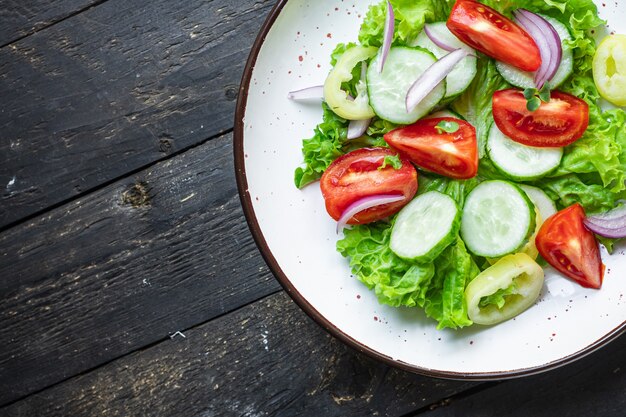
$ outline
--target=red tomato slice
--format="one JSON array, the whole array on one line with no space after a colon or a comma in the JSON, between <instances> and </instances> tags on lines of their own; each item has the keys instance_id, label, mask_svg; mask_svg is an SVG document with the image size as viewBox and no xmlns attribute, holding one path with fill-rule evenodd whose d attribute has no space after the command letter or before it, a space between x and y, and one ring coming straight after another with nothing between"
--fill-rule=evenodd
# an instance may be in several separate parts
<instances>
[{"instance_id":1,"label":"red tomato slice","mask_svg":"<svg viewBox=\"0 0 626 417\"><path fill-rule=\"evenodd\" d=\"M387 133L384 137L385 141L393 148L404 154L413 162L420 167L438 174L457 179L466 179L474 177L477 173L478 167L478 154L475 128L465 121L449 117L439 117L441 118L422 119L411 125L396 129ZM436 128L436 126L443 121L458 123L459 128L456 132L448 133Z\"/></svg>"},{"instance_id":2,"label":"red tomato slice","mask_svg":"<svg viewBox=\"0 0 626 417\"><path fill-rule=\"evenodd\" d=\"M448 29L462 41L473 48L478 50L491 57L514 66L524 71L537 71L542 62L539 49L531 36L514 22L493 9L478 2L470 0L458 0L454 6L447 22Z\"/></svg>"},{"instance_id":3,"label":"red tomato slice","mask_svg":"<svg viewBox=\"0 0 626 417\"><path fill-rule=\"evenodd\" d=\"M492 103L494 121L500 130L514 141L530 146L541 147L562 147L573 143L583 135L589 125L589 107L585 101L569 94L556 91L551 92L551 98L549 102L542 102L539 108L532 112L527 109L527 102L522 92L515 89L508 89L495 92Z\"/></svg>"},{"instance_id":4,"label":"red tomato slice","mask_svg":"<svg viewBox=\"0 0 626 417\"><path fill-rule=\"evenodd\" d=\"M382 168L385 157L398 155L393 150L386 148L363 148L351 152L335 160L327 169L322 176L320 182L321 191L324 198L327 212L333 219L338 220L349 206L357 201L366 197L380 195L393 195L404 196L403 200L374 207L361 211L348 220L347 224L364 224L379 220L396 213L413 198L416 193L418 186L416 169L406 158L400 157L402 165L398 170L389 164Z\"/></svg>"},{"instance_id":5,"label":"red tomato slice","mask_svg":"<svg viewBox=\"0 0 626 417\"><path fill-rule=\"evenodd\" d=\"M600 288L603 280L604 268L600 256L598 244L594 234L585 228L583 221L585 214L584 209L577 203L547 218L541 227L535 240L536 246L542 257L551 265L563 274L579 283L582 287L595 288Z\"/></svg>"}]
</instances>

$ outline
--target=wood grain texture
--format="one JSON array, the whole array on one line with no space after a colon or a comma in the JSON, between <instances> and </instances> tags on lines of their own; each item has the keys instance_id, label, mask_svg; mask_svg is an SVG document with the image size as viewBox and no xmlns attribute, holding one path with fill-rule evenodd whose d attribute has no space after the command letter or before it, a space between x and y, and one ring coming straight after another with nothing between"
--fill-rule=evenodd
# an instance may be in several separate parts
<instances>
[{"instance_id":1,"label":"wood grain texture","mask_svg":"<svg viewBox=\"0 0 626 417\"><path fill-rule=\"evenodd\" d=\"M31 0L27 1L19 0L3 0L0 4L0 45L5 45L55 23L95 4L102 2L102 0Z\"/></svg>"},{"instance_id":2,"label":"wood grain texture","mask_svg":"<svg viewBox=\"0 0 626 417\"><path fill-rule=\"evenodd\" d=\"M435 411L418 414L422 417L454 417L461 416L484 417L500 416L515 417L591 416L598 417L624 417L626 408L626 336L622 336L602 349L572 364L547 373L502 383L461 399L444 401Z\"/></svg>"},{"instance_id":3,"label":"wood grain texture","mask_svg":"<svg viewBox=\"0 0 626 417\"><path fill-rule=\"evenodd\" d=\"M279 285L262 261L244 220L235 184L231 134L210 141L185 153L111 185L89 196L59 208L46 215L0 234L0 341L0 404L11 401L167 337L178 330L191 327L280 289Z\"/></svg>"},{"instance_id":4,"label":"wood grain texture","mask_svg":"<svg viewBox=\"0 0 626 417\"><path fill-rule=\"evenodd\" d=\"M120 416L285 416L317 417L344 416L398 416L442 399L475 385L468 382L437 380L397 370L358 354L327 334L308 317L282 292L191 330L151 348L130 355L84 376L79 376L0 411L6 417L34 415L81 417L97 415Z\"/></svg>"},{"instance_id":5,"label":"wood grain texture","mask_svg":"<svg viewBox=\"0 0 626 417\"><path fill-rule=\"evenodd\" d=\"M194 0L179 2L173 8L170 0L110 0L0 50L0 228L78 195L231 128L239 82L250 47L273 2L269 0L244 0L233 2L226 0Z\"/></svg>"}]
</instances>

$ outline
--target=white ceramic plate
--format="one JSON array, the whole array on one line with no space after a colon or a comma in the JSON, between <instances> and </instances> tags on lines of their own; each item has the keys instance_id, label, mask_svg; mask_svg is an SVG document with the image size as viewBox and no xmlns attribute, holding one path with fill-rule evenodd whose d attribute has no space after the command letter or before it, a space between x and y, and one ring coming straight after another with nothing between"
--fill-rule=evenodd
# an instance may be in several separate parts
<instances>
[{"instance_id":1,"label":"white ceramic plate","mask_svg":"<svg viewBox=\"0 0 626 417\"><path fill-rule=\"evenodd\" d=\"M235 157L238 184L245 213L255 239L272 271L298 304L320 324L338 338L361 351L400 368L438 377L477 379L497 379L532 374L568 363L593 351L623 333L626 327L626 258L621 247L614 255L602 254L608 270L601 291L584 289L548 269L543 293L539 302L517 318L493 327L474 326L458 331L436 331L435 322L426 318L420 309L392 308L378 304L374 294L352 276L347 261L335 249L335 223L325 212L323 200L316 183L298 191L293 182L294 169L302 163L301 139L311 137L314 128L321 120L321 106L291 102L285 97L289 91L322 83L330 68L329 55L338 42L356 41L359 25L368 6L375 1L305 0L282 0L274 7L256 42L249 59L240 91L235 130ZM611 1L600 7L601 16L609 21L611 28L626 34L626 9Z\"/></svg>"}]
</instances>

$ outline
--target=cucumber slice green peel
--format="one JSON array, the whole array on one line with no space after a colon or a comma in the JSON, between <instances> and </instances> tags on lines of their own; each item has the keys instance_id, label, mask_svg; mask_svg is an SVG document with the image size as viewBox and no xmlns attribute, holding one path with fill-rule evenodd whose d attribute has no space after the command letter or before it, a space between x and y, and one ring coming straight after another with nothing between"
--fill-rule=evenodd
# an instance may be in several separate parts
<instances>
[{"instance_id":1,"label":"cucumber slice green peel","mask_svg":"<svg viewBox=\"0 0 626 417\"><path fill-rule=\"evenodd\" d=\"M541 148L528 146L514 141L502 133L494 122L490 129L487 144L487 152L496 169L508 178L519 181L534 180L545 176L554 170L560 165L563 154L563 148Z\"/></svg>"},{"instance_id":2,"label":"cucumber slice green peel","mask_svg":"<svg viewBox=\"0 0 626 417\"><path fill-rule=\"evenodd\" d=\"M390 248L395 254L404 259L417 262L432 262L448 246L456 240L460 226L461 213L453 199L448 195L435 191L431 191L417 197L401 210L395 219L390 238Z\"/></svg>"},{"instance_id":3,"label":"cucumber slice green peel","mask_svg":"<svg viewBox=\"0 0 626 417\"><path fill-rule=\"evenodd\" d=\"M524 191L514 184L506 181L493 180L483 182L474 188L467 197L463 210L460 233L469 251L478 256L489 258L498 258L516 252L527 243L535 229L536 217L535 207Z\"/></svg>"},{"instance_id":4,"label":"cucumber slice green peel","mask_svg":"<svg viewBox=\"0 0 626 417\"><path fill-rule=\"evenodd\" d=\"M370 64L367 71L367 83L370 105L378 117L399 124L411 124L432 111L445 96L446 88L445 80L436 86L411 112L407 112L406 105L406 96L413 83L431 66L437 61L434 55L426 50L418 47L394 46L390 50L382 73L378 73L377 68L379 57L375 57Z\"/></svg>"}]
</instances>

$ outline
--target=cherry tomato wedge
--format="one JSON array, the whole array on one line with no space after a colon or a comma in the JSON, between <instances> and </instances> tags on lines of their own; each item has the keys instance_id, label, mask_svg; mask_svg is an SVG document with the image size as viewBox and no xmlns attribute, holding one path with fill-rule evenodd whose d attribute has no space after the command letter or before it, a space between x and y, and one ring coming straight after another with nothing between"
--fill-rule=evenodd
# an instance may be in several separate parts
<instances>
[{"instance_id":1,"label":"cherry tomato wedge","mask_svg":"<svg viewBox=\"0 0 626 417\"><path fill-rule=\"evenodd\" d=\"M458 0L454 6L447 22L448 29L462 41L473 48L478 50L495 59L514 66L524 71L536 71L540 66L542 61L539 49L531 36L511 20L491 8L473 0Z\"/></svg>"},{"instance_id":2,"label":"cherry tomato wedge","mask_svg":"<svg viewBox=\"0 0 626 417\"><path fill-rule=\"evenodd\" d=\"M569 94L556 91L551 92L551 98L549 102L542 102L538 110L532 111L527 110L527 101L522 92L515 89L498 90L493 96L492 103L494 121L500 130L514 141L530 146L539 147L563 147L576 141L583 135L589 125L589 107L585 101Z\"/></svg>"},{"instance_id":3,"label":"cherry tomato wedge","mask_svg":"<svg viewBox=\"0 0 626 417\"><path fill-rule=\"evenodd\" d=\"M478 167L478 153L475 127L465 121L450 117L440 117L420 120L413 124L388 132L384 137L385 141L393 148L405 155L413 162L420 167L438 174L457 179L466 179L474 177L477 173ZM450 122L458 125L458 129L450 133L442 130L437 126L443 122Z\"/></svg>"},{"instance_id":4,"label":"cherry tomato wedge","mask_svg":"<svg viewBox=\"0 0 626 417\"><path fill-rule=\"evenodd\" d=\"M547 262L563 274L579 283L582 287L595 288L601 288L604 272L604 266L601 260L598 244L594 234L585 228L583 221L585 214L584 209L577 203L552 215L545 221L540 229L535 241L538 251Z\"/></svg>"},{"instance_id":5,"label":"cherry tomato wedge","mask_svg":"<svg viewBox=\"0 0 626 417\"><path fill-rule=\"evenodd\" d=\"M379 220L396 213L413 198L416 193L418 186L416 169L407 159L399 156L401 167L395 168L390 164L385 164L385 158L398 156L397 152L387 148L361 148L340 157L330 164L322 176L320 182L321 191L324 198L327 212L334 220L339 220L346 209L356 202L367 197L382 195L391 195L404 196L404 199L393 203L384 204L366 209L352 216L346 223L351 224L364 224Z\"/></svg>"}]
</instances>

